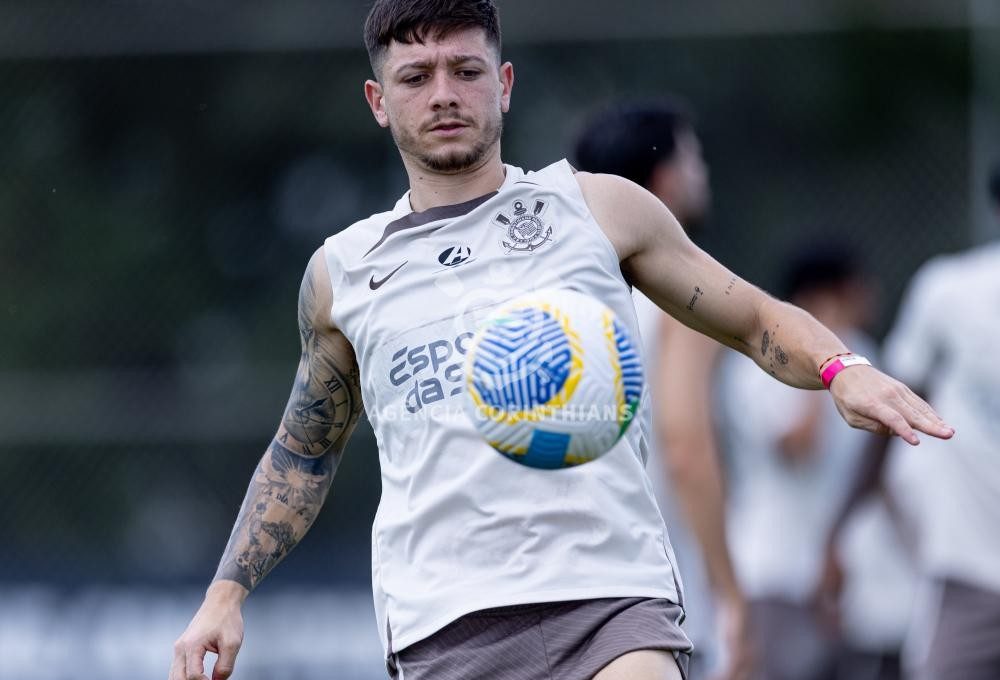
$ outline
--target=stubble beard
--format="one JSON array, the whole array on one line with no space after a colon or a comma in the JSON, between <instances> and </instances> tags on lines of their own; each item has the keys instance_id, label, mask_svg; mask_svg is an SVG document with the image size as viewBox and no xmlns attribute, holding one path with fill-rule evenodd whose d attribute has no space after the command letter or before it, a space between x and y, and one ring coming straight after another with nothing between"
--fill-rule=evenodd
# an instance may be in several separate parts
<instances>
[{"instance_id":1,"label":"stubble beard","mask_svg":"<svg viewBox=\"0 0 1000 680\"><path fill-rule=\"evenodd\" d=\"M424 169L441 174L457 174L479 166L485 157L502 136L503 122L502 114L498 114L487 121L482 133L470 149L438 153L431 153L421 147L414 136L403 130L397 130L396 126L390 125L390 130L397 146L401 151L415 159Z\"/></svg>"}]
</instances>

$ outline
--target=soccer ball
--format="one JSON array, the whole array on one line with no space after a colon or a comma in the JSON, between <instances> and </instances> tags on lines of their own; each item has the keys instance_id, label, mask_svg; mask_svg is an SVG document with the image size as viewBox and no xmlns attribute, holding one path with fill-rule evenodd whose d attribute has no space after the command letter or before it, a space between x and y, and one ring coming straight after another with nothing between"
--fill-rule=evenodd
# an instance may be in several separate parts
<instances>
[{"instance_id":1,"label":"soccer ball","mask_svg":"<svg viewBox=\"0 0 1000 680\"><path fill-rule=\"evenodd\" d=\"M534 468L555 469L590 462L610 450L627 429L637 410L643 387L643 373L638 349L625 326L607 305L573 290L547 289L517 297L488 316L471 341L465 360L465 410L479 432L494 449L512 460Z\"/></svg>"}]
</instances>

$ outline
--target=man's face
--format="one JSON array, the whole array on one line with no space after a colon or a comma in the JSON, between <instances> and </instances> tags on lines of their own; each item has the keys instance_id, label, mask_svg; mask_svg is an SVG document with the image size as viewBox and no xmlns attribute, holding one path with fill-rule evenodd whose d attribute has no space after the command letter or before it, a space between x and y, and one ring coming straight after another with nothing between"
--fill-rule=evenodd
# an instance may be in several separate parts
<instances>
[{"instance_id":1,"label":"man's face","mask_svg":"<svg viewBox=\"0 0 1000 680\"><path fill-rule=\"evenodd\" d=\"M478 167L499 149L503 113L508 112L513 76L511 63L499 64L496 52L487 41L484 31L475 28L455 31L440 39L428 33L424 44L391 42L381 72L380 82L367 81L365 85L366 98L378 123L389 128L404 158L429 171L446 174L454 174Z\"/></svg>"}]
</instances>

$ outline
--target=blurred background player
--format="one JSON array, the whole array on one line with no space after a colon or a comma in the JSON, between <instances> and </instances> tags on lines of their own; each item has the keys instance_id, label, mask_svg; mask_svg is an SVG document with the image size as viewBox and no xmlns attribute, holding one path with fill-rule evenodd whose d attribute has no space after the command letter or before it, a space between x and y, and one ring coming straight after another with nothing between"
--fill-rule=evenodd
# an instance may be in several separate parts
<instances>
[{"instance_id":1,"label":"blurred background player","mask_svg":"<svg viewBox=\"0 0 1000 680\"><path fill-rule=\"evenodd\" d=\"M994 241L958 254L938 257L925 264L913 278L885 347L885 366L911 384L922 387L931 402L953 416L960 437L945 450L929 439L917 450L904 452L890 445L888 480L910 501L905 508L915 521L920 572L925 581L906 646L912 680L982 680L1000 678L1000 454L1000 363L996 356L996 340L1000 335L1000 241ZM989 182L994 217L1000 219L1000 162L994 166Z\"/></svg>"},{"instance_id":2,"label":"blurred background player","mask_svg":"<svg viewBox=\"0 0 1000 680\"><path fill-rule=\"evenodd\" d=\"M692 678L705 678L714 670L720 677L736 680L748 677L752 657L745 601L737 583L725 540L723 481L712 418L711 382L722 346L674 320L638 290L633 290L654 410L653 423L658 449L647 461L647 470L668 528L683 581L687 632L696 646L691 665ZM683 102L671 96L653 100L613 105L595 113L580 133L575 148L575 163L580 170L621 175L647 188L665 203L690 236L705 218L710 202L708 171L689 110Z\"/></svg>"},{"instance_id":3,"label":"blurred background player","mask_svg":"<svg viewBox=\"0 0 1000 680\"><path fill-rule=\"evenodd\" d=\"M841 651L835 621L824 618L815 597L824 572L827 538L852 487L873 436L844 426L834 406L821 393L796 391L773 381L762 381L748 369L754 365L733 354L726 357L721 371L720 388L729 473L728 502L729 543L739 580L750 602L750 623L761 652L757 676L762 680L826 680L834 678L841 665ZM855 255L849 250L830 244L803 248L791 256L783 276L781 296L813 314L854 349L875 360L875 343L864 331L871 321L872 294ZM863 603L868 607L883 606L886 595L881 593L878 601ZM861 569L876 554L862 556Z\"/></svg>"}]
</instances>

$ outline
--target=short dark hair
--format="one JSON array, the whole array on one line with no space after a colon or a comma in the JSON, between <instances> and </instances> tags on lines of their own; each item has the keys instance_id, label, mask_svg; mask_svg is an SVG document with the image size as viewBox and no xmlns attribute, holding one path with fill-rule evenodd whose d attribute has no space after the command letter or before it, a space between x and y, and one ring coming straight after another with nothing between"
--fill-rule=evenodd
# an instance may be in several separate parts
<instances>
[{"instance_id":1,"label":"short dark hair","mask_svg":"<svg viewBox=\"0 0 1000 680\"><path fill-rule=\"evenodd\" d=\"M672 157L677 145L677 132L694 127L694 119L689 107L680 99L672 95L642 102L613 105L599 111L589 119L577 138L574 155L574 164L578 169L589 172L619 175L647 188L657 164Z\"/></svg>"},{"instance_id":2,"label":"short dark hair","mask_svg":"<svg viewBox=\"0 0 1000 680\"><path fill-rule=\"evenodd\" d=\"M996 161L993 165L989 181L989 190L992 200L996 207L1000 208L1000 161Z\"/></svg>"},{"instance_id":3,"label":"short dark hair","mask_svg":"<svg viewBox=\"0 0 1000 680\"><path fill-rule=\"evenodd\" d=\"M388 47L392 41L407 44L415 42L422 44L429 34L434 38L439 39L454 31L469 28L481 28L485 33L488 42L500 53L501 43L501 32L498 10L492 0L376 0L367 17L364 28L364 39L374 74L379 79Z\"/></svg>"}]
</instances>

